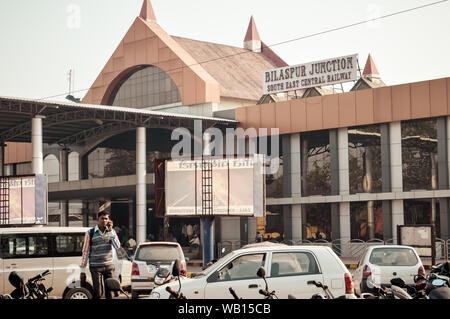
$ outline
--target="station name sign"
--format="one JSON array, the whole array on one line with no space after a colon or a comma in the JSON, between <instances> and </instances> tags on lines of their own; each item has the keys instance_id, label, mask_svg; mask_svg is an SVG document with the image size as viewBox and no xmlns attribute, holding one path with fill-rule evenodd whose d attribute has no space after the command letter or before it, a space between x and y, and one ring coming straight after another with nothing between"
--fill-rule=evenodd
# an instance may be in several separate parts
<instances>
[{"instance_id":1,"label":"station name sign","mask_svg":"<svg viewBox=\"0 0 450 319\"><path fill-rule=\"evenodd\" d=\"M358 60L358 54L303 64L279 68L265 71L263 75L263 94L267 94L291 91L313 87L324 86L357 80Z\"/></svg>"}]
</instances>

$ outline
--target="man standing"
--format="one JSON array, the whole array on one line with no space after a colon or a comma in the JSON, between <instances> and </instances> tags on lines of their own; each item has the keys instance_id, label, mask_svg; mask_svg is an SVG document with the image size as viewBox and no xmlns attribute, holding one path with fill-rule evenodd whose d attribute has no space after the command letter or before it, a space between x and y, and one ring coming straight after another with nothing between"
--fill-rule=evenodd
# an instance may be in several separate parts
<instances>
[{"instance_id":1,"label":"man standing","mask_svg":"<svg viewBox=\"0 0 450 319\"><path fill-rule=\"evenodd\" d=\"M103 284L105 291L105 295L107 299L112 299L112 295L106 285L106 279L113 277L113 273L115 269L113 263L112 250L112 246L116 249L120 248L120 242L116 233L113 228L113 222L110 220L108 212L103 211L98 214L98 225L86 232L84 242L82 253L82 261L80 266L81 270L80 278L82 286L86 283L86 277L85 270L88 260L93 284L94 295L94 299L100 298L100 274L103 278Z\"/></svg>"}]
</instances>

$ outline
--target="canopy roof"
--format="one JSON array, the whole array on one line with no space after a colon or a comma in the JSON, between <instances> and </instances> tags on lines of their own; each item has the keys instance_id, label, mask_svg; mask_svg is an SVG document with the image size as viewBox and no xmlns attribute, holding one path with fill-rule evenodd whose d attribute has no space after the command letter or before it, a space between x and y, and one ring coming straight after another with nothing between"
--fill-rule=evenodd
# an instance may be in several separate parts
<instances>
[{"instance_id":1,"label":"canopy roof","mask_svg":"<svg viewBox=\"0 0 450 319\"><path fill-rule=\"evenodd\" d=\"M50 144L71 145L84 143L87 139L115 132L121 132L139 127L174 129L180 127L193 129L195 120L201 120L205 129L212 126L227 127L235 127L237 122L233 120L211 117L198 116L183 114L161 112L122 107L84 104L25 99L13 97L0 97L0 142L31 142L31 118L38 116L43 117L43 142Z\"/></svg>"}]
</instances>

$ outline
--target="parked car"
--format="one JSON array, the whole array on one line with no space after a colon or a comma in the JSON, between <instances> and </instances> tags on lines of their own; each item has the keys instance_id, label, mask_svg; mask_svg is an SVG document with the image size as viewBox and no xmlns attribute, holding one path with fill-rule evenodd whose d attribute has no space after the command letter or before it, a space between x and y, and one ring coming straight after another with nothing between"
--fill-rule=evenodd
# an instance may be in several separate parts
<instances>
[{"instance_id":1,"label":"parked car","mask_svg":"<svg viewBox=\"0 0 450 319\"><path fill-rule=\"evenodd\" d=\"M266 276L270 289L275 291L279 298L288 299L288 295L301 299L308 299L317 293L321 293L322 289L312 285L308 285L309 281L321 282L330 287L331 292L337 296L353 293L353 283L351 274L336 254L329 247L321 246L294 246L258 244L231 252L192 278L182 278L182 284L181 293L189 299L220 299L233 298L229 291L230 286L239 297L246 299L261 299L265 297L258 292L265 287L264 281L256 275L261 265L266 269ZM154 289L150 298L155 299L169 299L169 293L165 290L169 285L173 290L178 291L178 281L173 281L168 284Z\"/></svg>"},{"instance_id":2,"label":"parked car","mask_svg":"<svg viewBox=\"0 0 450 319\"><path fill-rule=\"evenodd\" d=\"M425 271L422 262L415 249L409 246L393 245L375 245L368 247L361 257L354 274L355 290L357 294L373 292L372 282L382 287L390 286L390 280L394 278L400 278L404 280L406 284L414 284L414 276L419 275L425 275Z\"/></svg>"},{"instance_id":3,"label":"parked car","mask_svg":"<svg viewBox=\"0 0 450 319\"><path fill-rule=\"evenodd\" d=\"M24 227L22 228L6 228L0 229L0 294L10 293L14 288L8 281L9 272L16 271L25 279L33 276L48 269L50 273L46 278L45 284L49 287L54 287L49 296L62 298L79 299L87 299L92 298L92 282L89 270L86 271L87 281L84 287L80 287L80 268L84 238L85 234L90 228L84 227ZM131 285L131 263L128 259L126 252L121 248L118 252L113 248L113 260L115 267L115 276L121 283L124 288Z\"/></svg>"},{"instance_id":4,"label":"parked car","mask_svg":"<svg viewBox=\"0 0 450 319\"><path fill-rule=\"evenodd\" d=\"M154 279L156 273L159 267L164 267L172 271L173 262L177 259L180 259L181 265L181 274L186 275L187 271L186 259L180 245L175 242L146 242L139 245L136 250L135 254L133 258L131 278L131 286L132 298L134 299L138 298L140 294L149 294L155 286Z\"/></svg>"}]
</instances>

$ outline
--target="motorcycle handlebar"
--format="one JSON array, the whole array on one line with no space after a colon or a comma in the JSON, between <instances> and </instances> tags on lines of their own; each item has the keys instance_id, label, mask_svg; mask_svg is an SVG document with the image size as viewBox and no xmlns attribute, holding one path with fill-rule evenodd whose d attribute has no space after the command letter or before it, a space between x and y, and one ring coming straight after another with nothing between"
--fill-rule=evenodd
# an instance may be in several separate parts
<instances>
[{"instance_id":1,"label":"motorcycle handlebar","mask_svg":"<svg viewBox=\"0 0 450 319\"><path fill-rule=\"evenodd\" d=\"M239 298L236 294L233 288L230 287L229 290L230 292L234 298L235 299L239 299Z\"/></svg>"},{"instance_id":2,"label":"motorcycle handlebar","mask_svg":"<svg viewBox=\"0 0 450 319\"><path fill-rule=\"evenodd\" d=\"M268 297L270 296L269 292L265 290L261 289L259 291L260 294L265 296Z\"/></svg>"},{"instance_id":3,"label":"motorcycle handlebar","mask_svg":"<svg viewBox=\"0 0 450 319\"><path fill-rule=\"evenodd\" d=\"M36 275L36 276L31 278L31 279L28 280L28 282L33 282L40 279L45 276L49 275L51 273L49 272L51 271L47 270L45 271L41 274Z\"/></svg>"},{"instance_id":4,"label":"motorcycle handlebar","mask_svg":"<svg viewBox=\"0 0 450 319\"><path fill-rule=\"evenodd\" d=\"M177 298L178 298L178 296L177 292L175 292L172 288L168 286L167 288L166 286L166 291L168 292L173 296Z\"/></svg>"}]
</instances>

